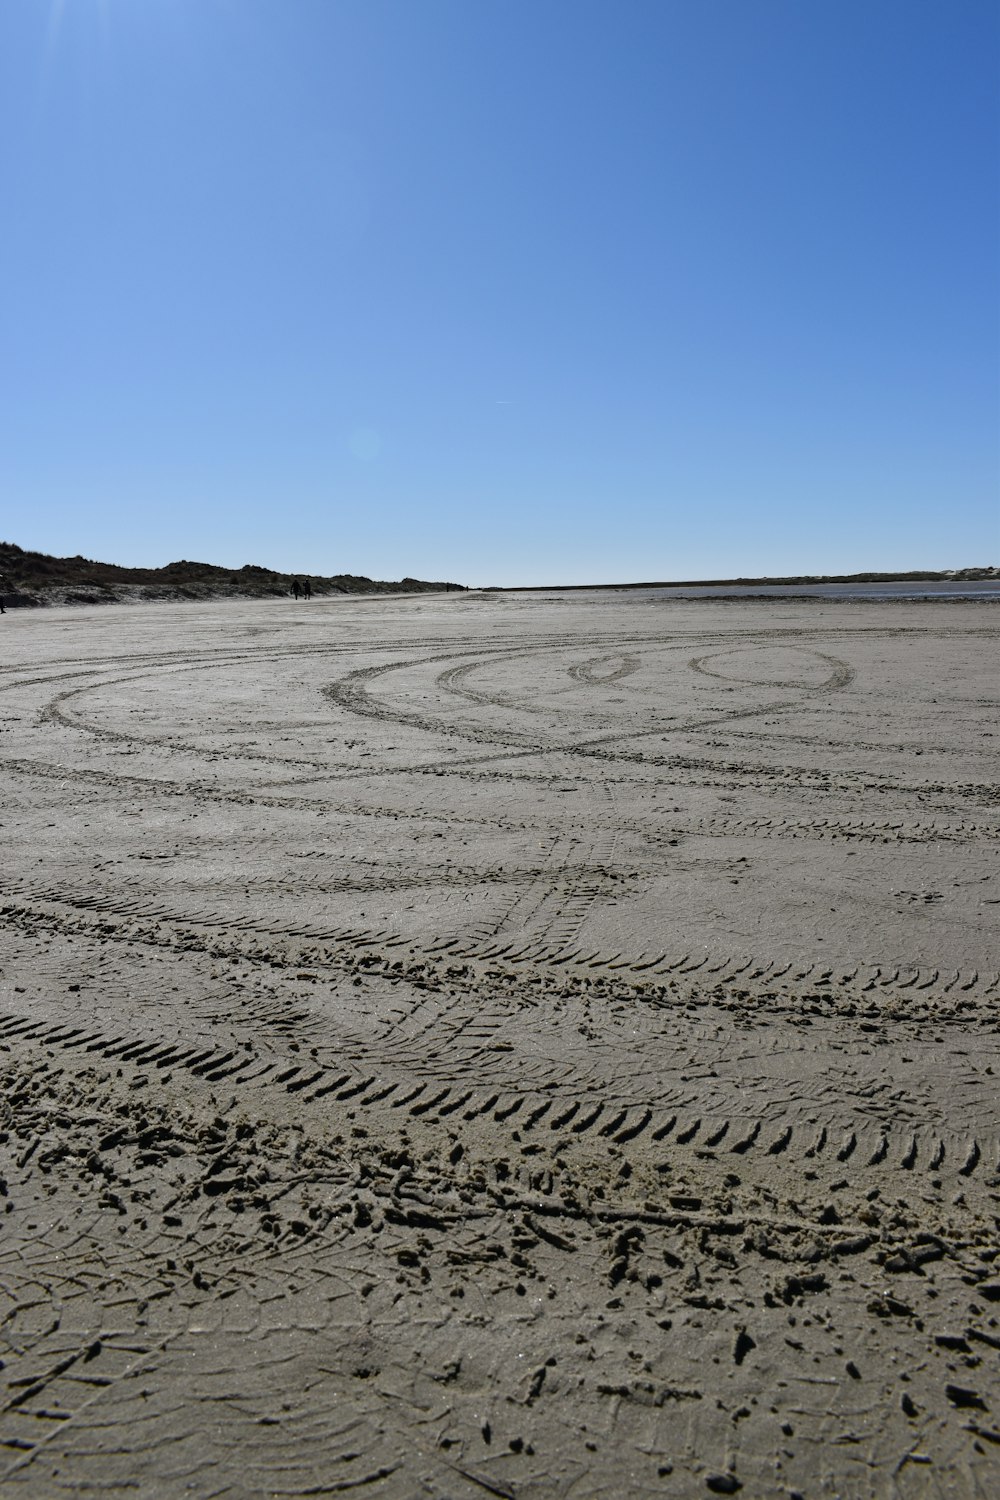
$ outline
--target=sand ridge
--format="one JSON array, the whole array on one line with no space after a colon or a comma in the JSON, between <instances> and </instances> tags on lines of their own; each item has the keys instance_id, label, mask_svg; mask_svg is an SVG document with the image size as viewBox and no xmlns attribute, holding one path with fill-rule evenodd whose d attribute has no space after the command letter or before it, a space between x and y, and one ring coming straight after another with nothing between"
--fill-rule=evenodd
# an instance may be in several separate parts
<instances>
[{"instance_id":1,"label":"sand ridge","mask_svg":"<svg viewBox=\"0 0 1000 1500\"><path fill-rule=\"evenodd\" d=\"M24 1493L483 1495L988 1495L1000 1454L997 1030L1000 989L996 649L1000 626L993 604L684 603L595 593L213 604L11 614L1 686L4 879L0 916L0 1068L5 1072L1 1475Z\"/></svg>"}]
</instances>

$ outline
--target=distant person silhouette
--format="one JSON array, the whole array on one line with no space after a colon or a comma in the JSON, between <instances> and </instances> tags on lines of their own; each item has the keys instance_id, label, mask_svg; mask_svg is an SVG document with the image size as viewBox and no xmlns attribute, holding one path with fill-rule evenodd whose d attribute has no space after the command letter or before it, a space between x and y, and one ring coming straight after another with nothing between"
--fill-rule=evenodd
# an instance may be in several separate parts
<instances>
[{"instance_id":1,"label":"distant person silhouette","mask_svg":"<svg viewBox=\"0 0 1000 1500\"><path fill-rule=\"evenodd\" d=\"M3 599L3 591L6 581L5 576L0 574L0 615L5 614L6 611Z\"/></svg>"},{"instance_id":2,"label":"distant person silhouette","mask_svg":"<svg viewBox=\"0 0 1000 1500\"><path fill-rule=\"evenodd\" d=\"M300 585L298 579L294 579L293 582L291 591L297 601L299 599L301 591Z\"/></svg>"},{"instance_id":3,"label":"distant person silhouette","mask_svg":"<svg viewBox=\"0 0 1000 1500\"><path fill-rule=\"evenodd\" d=\"M304 599L309 600L312 596L312 592L310 580L306 578L303 585Z\"/></svg>"}]
</instances>

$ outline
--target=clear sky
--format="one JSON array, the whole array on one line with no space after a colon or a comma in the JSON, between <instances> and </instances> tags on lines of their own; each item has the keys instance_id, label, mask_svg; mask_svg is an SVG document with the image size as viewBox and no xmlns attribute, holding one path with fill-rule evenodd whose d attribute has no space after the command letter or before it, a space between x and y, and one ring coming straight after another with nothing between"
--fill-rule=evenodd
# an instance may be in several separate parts
<instances>
[{"instance_id":1,"label":"clear sky","mask_svg":"<svg viewBox=\"0 0 1000 1500\"><path fill-rule=\"evenodd\" d=\"M608 581L1000 564L1000 8L991 0L3 0L0 4L0 537L29 548L151 566L178 559L491 584Z\"/></svg>"}]
</instances>

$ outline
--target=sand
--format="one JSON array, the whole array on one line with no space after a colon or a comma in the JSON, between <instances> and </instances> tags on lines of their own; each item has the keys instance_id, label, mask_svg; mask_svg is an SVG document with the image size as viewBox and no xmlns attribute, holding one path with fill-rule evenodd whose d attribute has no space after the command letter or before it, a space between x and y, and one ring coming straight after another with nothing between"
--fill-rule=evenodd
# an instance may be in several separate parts
<instances>
[{"instance_id":1,"label":"sand","mask_svg":"<svg viewBox=\"0 0 1000 1500\"><path fill-rule=\"evenodd\" d=\"M2 621L0 1043L2 1049L0 1479L14 1495L447 1497L652 1496L990 1496L1000 1489L997 1016L1000 999L999 615L995 604L753 604L600 594L227 603L9 613Z\"/></svg>"}]
</instances>

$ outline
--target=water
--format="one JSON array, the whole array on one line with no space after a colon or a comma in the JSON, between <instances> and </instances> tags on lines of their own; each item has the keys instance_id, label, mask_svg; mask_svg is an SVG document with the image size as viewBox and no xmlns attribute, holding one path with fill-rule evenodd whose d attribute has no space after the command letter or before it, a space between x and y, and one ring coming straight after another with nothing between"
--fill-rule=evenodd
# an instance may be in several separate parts
<instances>
[{"instance_id":1,"label":"water","mask_svg":"<svg viewBox=\"0 0 1000 1500\"><path fill-rule=\"evenodd\" d=\"M1000 600L1000 578L980 581L958 580L904 581L862 583L764 584L697 586L680 585L656 587L641 591L655 597L698 598L806 598L867 601L955 599L962 600Z\"/></svg>"}]
</instances>

